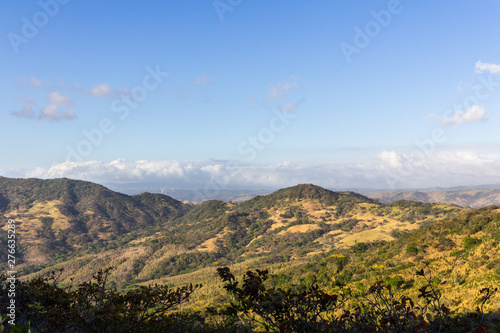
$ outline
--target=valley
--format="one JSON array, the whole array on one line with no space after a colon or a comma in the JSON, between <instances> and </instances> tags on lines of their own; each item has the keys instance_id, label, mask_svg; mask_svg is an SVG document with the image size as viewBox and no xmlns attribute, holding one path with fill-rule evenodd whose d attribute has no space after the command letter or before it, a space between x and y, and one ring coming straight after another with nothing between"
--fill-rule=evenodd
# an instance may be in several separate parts
<instances>
[{"instance_id":1,"label":"valley","mask_svg":"<svg viewBox=\"0 0 500 333\"><path fill-rule=\"evenodd\" d=\"M48 275L51 271L63 269L58 281L63 285L79 284L89 280L96 271L116 267L109 279L109 285L120 290L129 290L141 285L161 284L176 288L190 283L203 284L203 288L195 290L185 308L200 309L225 304L229 300L215 269L227 266L238 276L251 269L264 268L270 270L270 284L297 290L316 284L330 292L337 292L343 288L370 284L381 278L391 281L398 280L412 296L417 296L418 284L414 272L426 265L442 289L449 306L454 309L473 308L478 288L498 286L500 278L500 207L492 206L479 209L465 208L455 205L435 204L404 200L385 204L353 192L335 192L310 184L303 184L283 189L239 203L209 200L199 204L186 204L161 194L146 193L130 196L114 192L100 185L68 179L41 180L0 178L0 214L4 220L15 219L17 226L18 252L22 257L17 267L23 280ZM494 311L500 310L500 302L497 297L487 306ZM1 236L2 247L7 245L6 231Z\"/></svg>"}]
</instances>

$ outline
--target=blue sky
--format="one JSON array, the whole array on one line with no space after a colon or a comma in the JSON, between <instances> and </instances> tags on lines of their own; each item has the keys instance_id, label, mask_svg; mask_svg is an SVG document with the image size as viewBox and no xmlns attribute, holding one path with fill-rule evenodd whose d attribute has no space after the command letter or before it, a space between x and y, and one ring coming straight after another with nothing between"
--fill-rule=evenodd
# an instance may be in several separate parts
<instances>
[{"instance_id":1,"label":"blue sky","mask_svg":"<svg viewBox=\"0 0 500 333\"><path fill-rule=\"evenodd\" d=\"M172 1L111 1L43 0L39 1L3 1L0 16L0 126L0 175L16 177L68 177L102 182L161 182L178 186L217 184L236 186L265 185L280 187L309 182L328 187L400 188L500 183L499 123L500 91L500 3L492 0L398 1L256 1L244 0Z\"/></svg>"}]
</instances>

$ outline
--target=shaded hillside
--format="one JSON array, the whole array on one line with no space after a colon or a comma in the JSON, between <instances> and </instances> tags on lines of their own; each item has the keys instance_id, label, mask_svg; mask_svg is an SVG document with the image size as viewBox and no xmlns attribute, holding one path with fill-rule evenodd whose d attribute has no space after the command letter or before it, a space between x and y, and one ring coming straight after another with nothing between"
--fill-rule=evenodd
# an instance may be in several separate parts
<instances>
[{"instance_id":1,"label":"shaded hillside","mask_svg":"<svg viewBox=\"0 0 500 333\"><path fill-rule=\"evenodd\" d=\"M410 200L415 201L441 203L457 205L463 207L467 207L480 208L492 205L500 205L500 189L475 189L453 190L429 189L430 190L410 191L383 191L367 194L367 196L386 204L399 200Z\"/></svg>"},{"instance_id":2,"label":"shaded hillside","mask_svg":"<svg viewBox=\"0 0 500 333\"><path fill-rule=\"evenodd\" d=\"M25 254L24 261L36 264L50 263L54 254L70 254L76 249L84 249L97 244L103 246L125 234L166 223L185 213L190 207L167 196L155 194L146 194L130 196L114 192L100 185L88 182L66 179L41 180L37 179L12 179L0 177L0 214L6 219L11 218L16 221L16 232L19 239L20 251Z\"/></svg>"},{"instance_id":3,"label":"shaded hillside","mask_svg":"<svg viewBox=\"0 0 500 333\"><path fill-rule=\"evenodd\" d=\"M122 228L125 232L141 226L153 225L159 222L158 217L166 221L181 215L187 210L187 206L176 200L164 195L146 193L134 196L130 196L112 191L100 185L89 182L68 179L64 178L47 180L35 179L12 179L0 177L0 213L32 207L41 202L57 202L56 207L65 216L69 218L88 215L87 220L94 221L101 218L108 219L114 222L118 228Z\"/></svg>"},{"instance_id":4,"label":"shaded hillside","mask_svg":"<svg viewBox=\"0 0 500 333\"><path fill-rule=\"evenodd\" d=\"M121 287L136 283L179 283L179 276L201 274L202 280L206 271L220 265L273 265L281 263L289 265L333 249L344 249L361 242L377 242L390 241L422 226L460 213L463 209L457 207L416 202L401 202L390 205L384 205L352 192L333 192L314 185L299 185L277 191L269 195L256 197L243 203L230 203L214 200L210 200L198 205L186 206L166 196L156 194L144 194L131 197L113 192L96 185L95 191L85 191L93 194L79 197L73 208L83 216L88 215L81 208L109 207L107 215L113 217L112 213L132 216L136 212L127 208L142 209L152 223L142 227L119 233L104 233L105 222L111 219L104 214L94 216L97 221L101 221L101 229L71 231L66 238L81 239L79 244L57 237L62 232L55 229L69 219L58 210L56 203L32 201L29 211L34 217L52 216L53 221L39 221L40 225L36 226L37 234L32 235L33 243L24 249L25 261L18 267L26 275L31 272L47 272L53 269L64 267L63 282L68 283L73 276L78 282L88 279L88 273L112 265L118 268L113 277L114 283ZM19 208L3 213L12 217L21 213ZM115 204L113 200L122 200L121 205ZM47 242L55 234L55 241ZM24 220L19 214L18 221Z\"/></svg>"}]
</instances>

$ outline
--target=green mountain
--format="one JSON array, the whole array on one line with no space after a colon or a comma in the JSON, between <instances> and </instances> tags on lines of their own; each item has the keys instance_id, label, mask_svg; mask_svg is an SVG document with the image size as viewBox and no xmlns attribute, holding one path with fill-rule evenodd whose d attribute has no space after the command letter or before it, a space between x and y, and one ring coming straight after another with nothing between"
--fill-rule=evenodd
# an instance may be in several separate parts
<instances>
[{"instance_id":1,"label":"green mountain","mask_svg":"<svg viewBox=\"0 0 500 333\"><path fill-rule=\"evenodd\" d=\"M102 247L118 237L135 232L141 232L146 228L167 224L188 210L189 206L167 196L146 193L134 196L129 196L114 192L102 186L88 182L65 179L42 180L38 179L12 179L0 177L0 214L6 219L11 218L16 221L16 231L20 239L20 246L24 249L25 261L39 264L52 262L54 255L70 254L76 249L98 244Z\"/></svg>"},{"instance_id":2,"label":"green mountain","mask_svg":"<svg viewBox=\"0 0 500 333\"><path fill-rule=\"evenodd\" d=\"M458 213L461 208L421 203L382 205L364 196L351 192L333 192L314 185L299 185L277 191L269 195L256 197L243 203L232 203L210 200L198 205L186 205L165 195L148 193L132 196L117 193L97 184L66 179L43 180L0 178L0 190L3 205L0 214L16 220L23 261L21 267L32 273L63 261L85 259L91 267L100 268L118 258L121 265L134 268L118 282L124 283L129 279L143 281L195 271L199 268L210 266L214 262L240 262L255 258L269 262L277 262L301 258L330 249L347 247L361 241L388 241L429 221ZM135 249L137 257L124 255L124 249Z\"/></svg>"},{"instance_id":3,"label":"green mountain","mask_svg":"<svg viewBox=\"0 0 500 333\"><path fill-rule=\"evenodd\" d=\"M179 286L189 282L205 284L206 289L193 294L193 307L224 301L226 297L214 272L217 267L229 265L236 273L251 268L268 267L272 273L271 283L287 285L296 288L318 283L325 288L334 288L346 284L366 283L381 276L397 276L408 281L424 259L432 263L439 277L448 281L445 288L454 298L454 305L469 304L471 300L464 296L479 283L499 281L499 230L500 210L496 207L473 210L451 205L402 200L386 204L353 192L335 192L310 184L298 185L240 203L209 200L197 205L187 205L165 195L148 193L132 196L117 193L97 184L66 179L45 180L0 178L0 216L15 219L19 260L17 267L24 279L64 267L60 281L65 284L87 281L93 272L111 266L117 267L110 279L119 288L127 288L131 285L157 283ZM5 247L7 239L4 232L0 239Z\"/></svg>"}]
</instances>

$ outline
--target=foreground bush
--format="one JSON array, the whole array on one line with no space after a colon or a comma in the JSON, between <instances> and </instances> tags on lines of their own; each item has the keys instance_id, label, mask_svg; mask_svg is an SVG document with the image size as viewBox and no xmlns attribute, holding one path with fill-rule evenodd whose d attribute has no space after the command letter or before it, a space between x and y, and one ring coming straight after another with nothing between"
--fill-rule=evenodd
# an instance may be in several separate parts
<instances>
[{"instance_id":1,"label":"foreground bush","mask_svg":"<svg viewBox=\"0 0 500 333\"><path fill-rule=\"evenodd\" d=\"M208 308L201 312L189 311L178 312L178 305L188 301L194 290L202 286L190 285L172 290L165 286L141 286L129 291L121 292L107 286L107 279L114 268L98 271L89 281L73 287L64 287L57 285L58 278L54 272L48 277L42 277L23 282L16 281L16 320L17 326L10 326L4 319L0 331L19 333L77 333L96 332L101 333L182 332L243 333L256 331L279 332L458 332L495 332L489 317L484 311L484 307L496 293L497 289L484 288L480 290L477 310L466 313L454 313L446 305L434 279L422 269L416 273L424 281L417 300L401 294L400 279L387 279L388 283L379 281L367 288L357 285L355 289L343 288L336 294L329 294L315 285L300 291L287 290L268 286L269 271L265 270L246 271L242 281L238 281L227 266L216 270L232 300L229 306ZM2 283L1 313L6 314L7 300L6 283Z\"/></svg>"},{"instance_id":2,"label":"foreground bush","mask_svg":"<svg viewBox=\"0 0 500 333\"><path fill-rule=\"evenodd\" d=\"M423 269L417 272L417 276L421 276L425 282L424 286L418 290L422 305L417 305L415 301L404 295L396 296L391 285L386 285L379 281L366 290L356 291L345 289L339 294L329 294L314 286L298 293L278 288L269 288L264 284L268 277L268 270L248 271L243 278L241 286L229 269L226 267L217 269L219 276L225 283L224 288L233 296L234 300L225 312L231 316L236 316L261 325L268 332L487 332L488 317L484 312L484 306L498 290L486 288L480 290L479 305L476 311L464 314L453 313L442 301L442 296L430 277L425 274Z\"/></svg>"},{"instance_id":3,"label":"foreground bush","mask_svg":"<svg viewBox=\"0 0 500 333\"><path fill-rule=\"evenodd\" d=\"M32 332L48 332L52 333L65 332L150 332L149 328L158 329L172 325L172 318L164 315L167 311L188 300L193 291L201 286L191 285L172 290L165 286L141 286L131 291L120 293L114 288L108 288L106 284L113 267L97 272L90 281L81 284L74 289L57 286L57 278L54 272L49 277L35 278L26 282L16 281L16 301L17 306L16 322L23 324L29 321ZM2 285L3 304L2 313L6 312L6 285Z\"/></svg>"}]
</instances>

